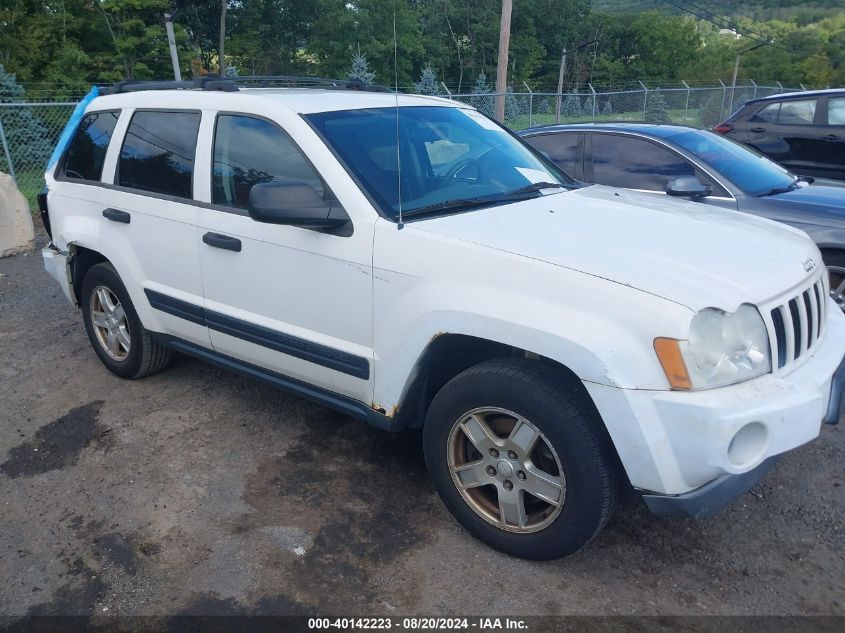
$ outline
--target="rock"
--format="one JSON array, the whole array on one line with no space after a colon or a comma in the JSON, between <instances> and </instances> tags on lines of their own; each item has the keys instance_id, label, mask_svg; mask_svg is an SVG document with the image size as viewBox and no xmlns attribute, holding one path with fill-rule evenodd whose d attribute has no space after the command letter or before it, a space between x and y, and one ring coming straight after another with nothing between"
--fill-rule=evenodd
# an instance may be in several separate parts
<instances>
[{"instance_id":1,"label":"rock","mask_svg":"<svg viewBox=\"0 0 845 633\"><path fill-rule=\"evenodd\" d=\"M27 201L17 188L10 175L0 172L0 257L21 253L34 248L34 226Z\"/></svg>"}]
</instances>

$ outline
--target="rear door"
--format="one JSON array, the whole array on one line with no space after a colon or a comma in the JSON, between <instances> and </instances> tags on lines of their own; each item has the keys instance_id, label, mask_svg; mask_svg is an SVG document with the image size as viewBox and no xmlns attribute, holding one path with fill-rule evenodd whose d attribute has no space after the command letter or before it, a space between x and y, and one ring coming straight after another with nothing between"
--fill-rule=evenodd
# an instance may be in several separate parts
<instances>
[{"instance_id":1,"label":"rear door","mask_svg":"<svg viewBox=\"0 0 845 633\"><path fill-rule=\"evenodd\" d=\"M199 311L203 297L198 245L197 208L193 202L193 181L196 143L202 113L192 110L123 110L118 126L123 141L111 158L111 171L105 181L109 184L108 203L99 210L103 231L99 241L117 245L127 240L130 248L123 248L115 255L123 259L126 270L118 270L129 290L147 328L209 347L210 340Z\"/></svg>"},{"instance_id":2,"label":"rear door","mask_svg":"<svg viewBox=\"0 0 845 633\"><path fill-rule=\"evenodd\" d=\"M815 124L818 106L818 100L814 98L808 99L790 99L769 104L752 116L747 123L748 143L777 162L798 174L811 176L818 175L817 155L819 140L819 130Z\"/></svg>"},{"instance_id":3,"label":"rear door","mask_svg":"<svg viewBox=\"0 0 845 633\"><path fill-rule=\"evenodd\" d=\"M816 156L818 163L819 176L834 179L845 180L845 95L841 96L831 96L821 101L821 124L817 126L819 133L819 141Z\"/></svg>"}]
</instances>

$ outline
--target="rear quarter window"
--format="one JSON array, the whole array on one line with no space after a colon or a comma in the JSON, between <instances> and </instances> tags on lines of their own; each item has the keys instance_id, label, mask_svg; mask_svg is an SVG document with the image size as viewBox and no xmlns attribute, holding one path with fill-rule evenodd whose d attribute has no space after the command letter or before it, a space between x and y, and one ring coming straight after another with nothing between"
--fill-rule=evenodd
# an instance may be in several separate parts
<instances>
[{"instance_id":1,"label":"rear quarter window","mask_svg":"<svg viewBox=\"0 0 845 633\"><path fill-rule=\"evenodd\" d=\"M74 180L95 181L100 181L106 154L113 132L119 116L119 111L102 112L90 113L83 118L69 146L64 160L63 173L66 178Z\"/></svg>"},{"instance_id":2,"label":"rear quarter window","mask_svg":"<svg viewBox=\"0 0 845 633\"><path fill-rule=\"evenodd\" d=\"M192 178L198 129L201 116L199 112L176 111L137 111L133 115L124 140L119 160L117 184L142 191L164 194L187 199L192 199Z\"/></svg>"}]
</instances>

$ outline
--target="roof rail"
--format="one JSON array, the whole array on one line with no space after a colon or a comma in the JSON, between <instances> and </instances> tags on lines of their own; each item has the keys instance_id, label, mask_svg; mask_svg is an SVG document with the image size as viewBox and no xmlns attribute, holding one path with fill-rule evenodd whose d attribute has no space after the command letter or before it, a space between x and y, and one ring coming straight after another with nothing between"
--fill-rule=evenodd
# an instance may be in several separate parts
<instances>
[{"instance_id":1,"label":"roof rail","mask_svg":"<svg viewBox=\"0 0 845 633\"><path fill-rule=\"evenodd\" d=\"M100 94L116 94L132 92L155 90L170 90L187 89L231 92L238 91L237 85L228 78L223 78L217 75L209 75L186 81L145 81L135 80L116 82L112 86L103 88Z\"/></svg>"},{"instance_id":2,"label":"roof rail","mask_svg":"<svg viewBox=\"0 0 845 633\"><path fill-rule=\"evenodd\" d=\"M379 92L391 92L388 88L378 85L367 85L357 79L336 79L294 76L256 76L222 77L218 75L209 75L185 81L149 81L133 80L117 82L101 89L101 95L158 90L196 90L234 92L239 90L237 83L252 87L302 87Z\"/></svg>"},{"instance_id":3,"label":"roof rail","mask_svg":"<svg viewBox=\"0 0 845 633\"><path fill-rule=\"evenodd\" d=\"M368 85L357 79L338 79L302 76L268 75L266 76L240 76L227 78L234 82L250 84L254 87L309 87L329 89L369 91L378 92L391 92L387 87L379 85Z\"/></svg>"}]
</instances>

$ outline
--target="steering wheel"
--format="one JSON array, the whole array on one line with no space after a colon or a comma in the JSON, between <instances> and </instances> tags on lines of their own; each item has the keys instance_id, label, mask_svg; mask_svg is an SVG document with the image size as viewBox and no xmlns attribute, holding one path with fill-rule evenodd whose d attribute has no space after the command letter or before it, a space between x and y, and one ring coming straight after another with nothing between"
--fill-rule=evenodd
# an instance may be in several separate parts
<instances>
[{"instance_id":1,"label":"steering wheel","mask_svg":"<svg viewBox=\"0 0 845 633\"><path fill-rule=\"evenodd\" d=\"M481 168L478 159L474 157L470 157L457 161L443 177L437 188L438 190L447 186L454 180L458 173L470 165L475 164L479 178L480 178Z\"/></svg>"}]
</instances>

